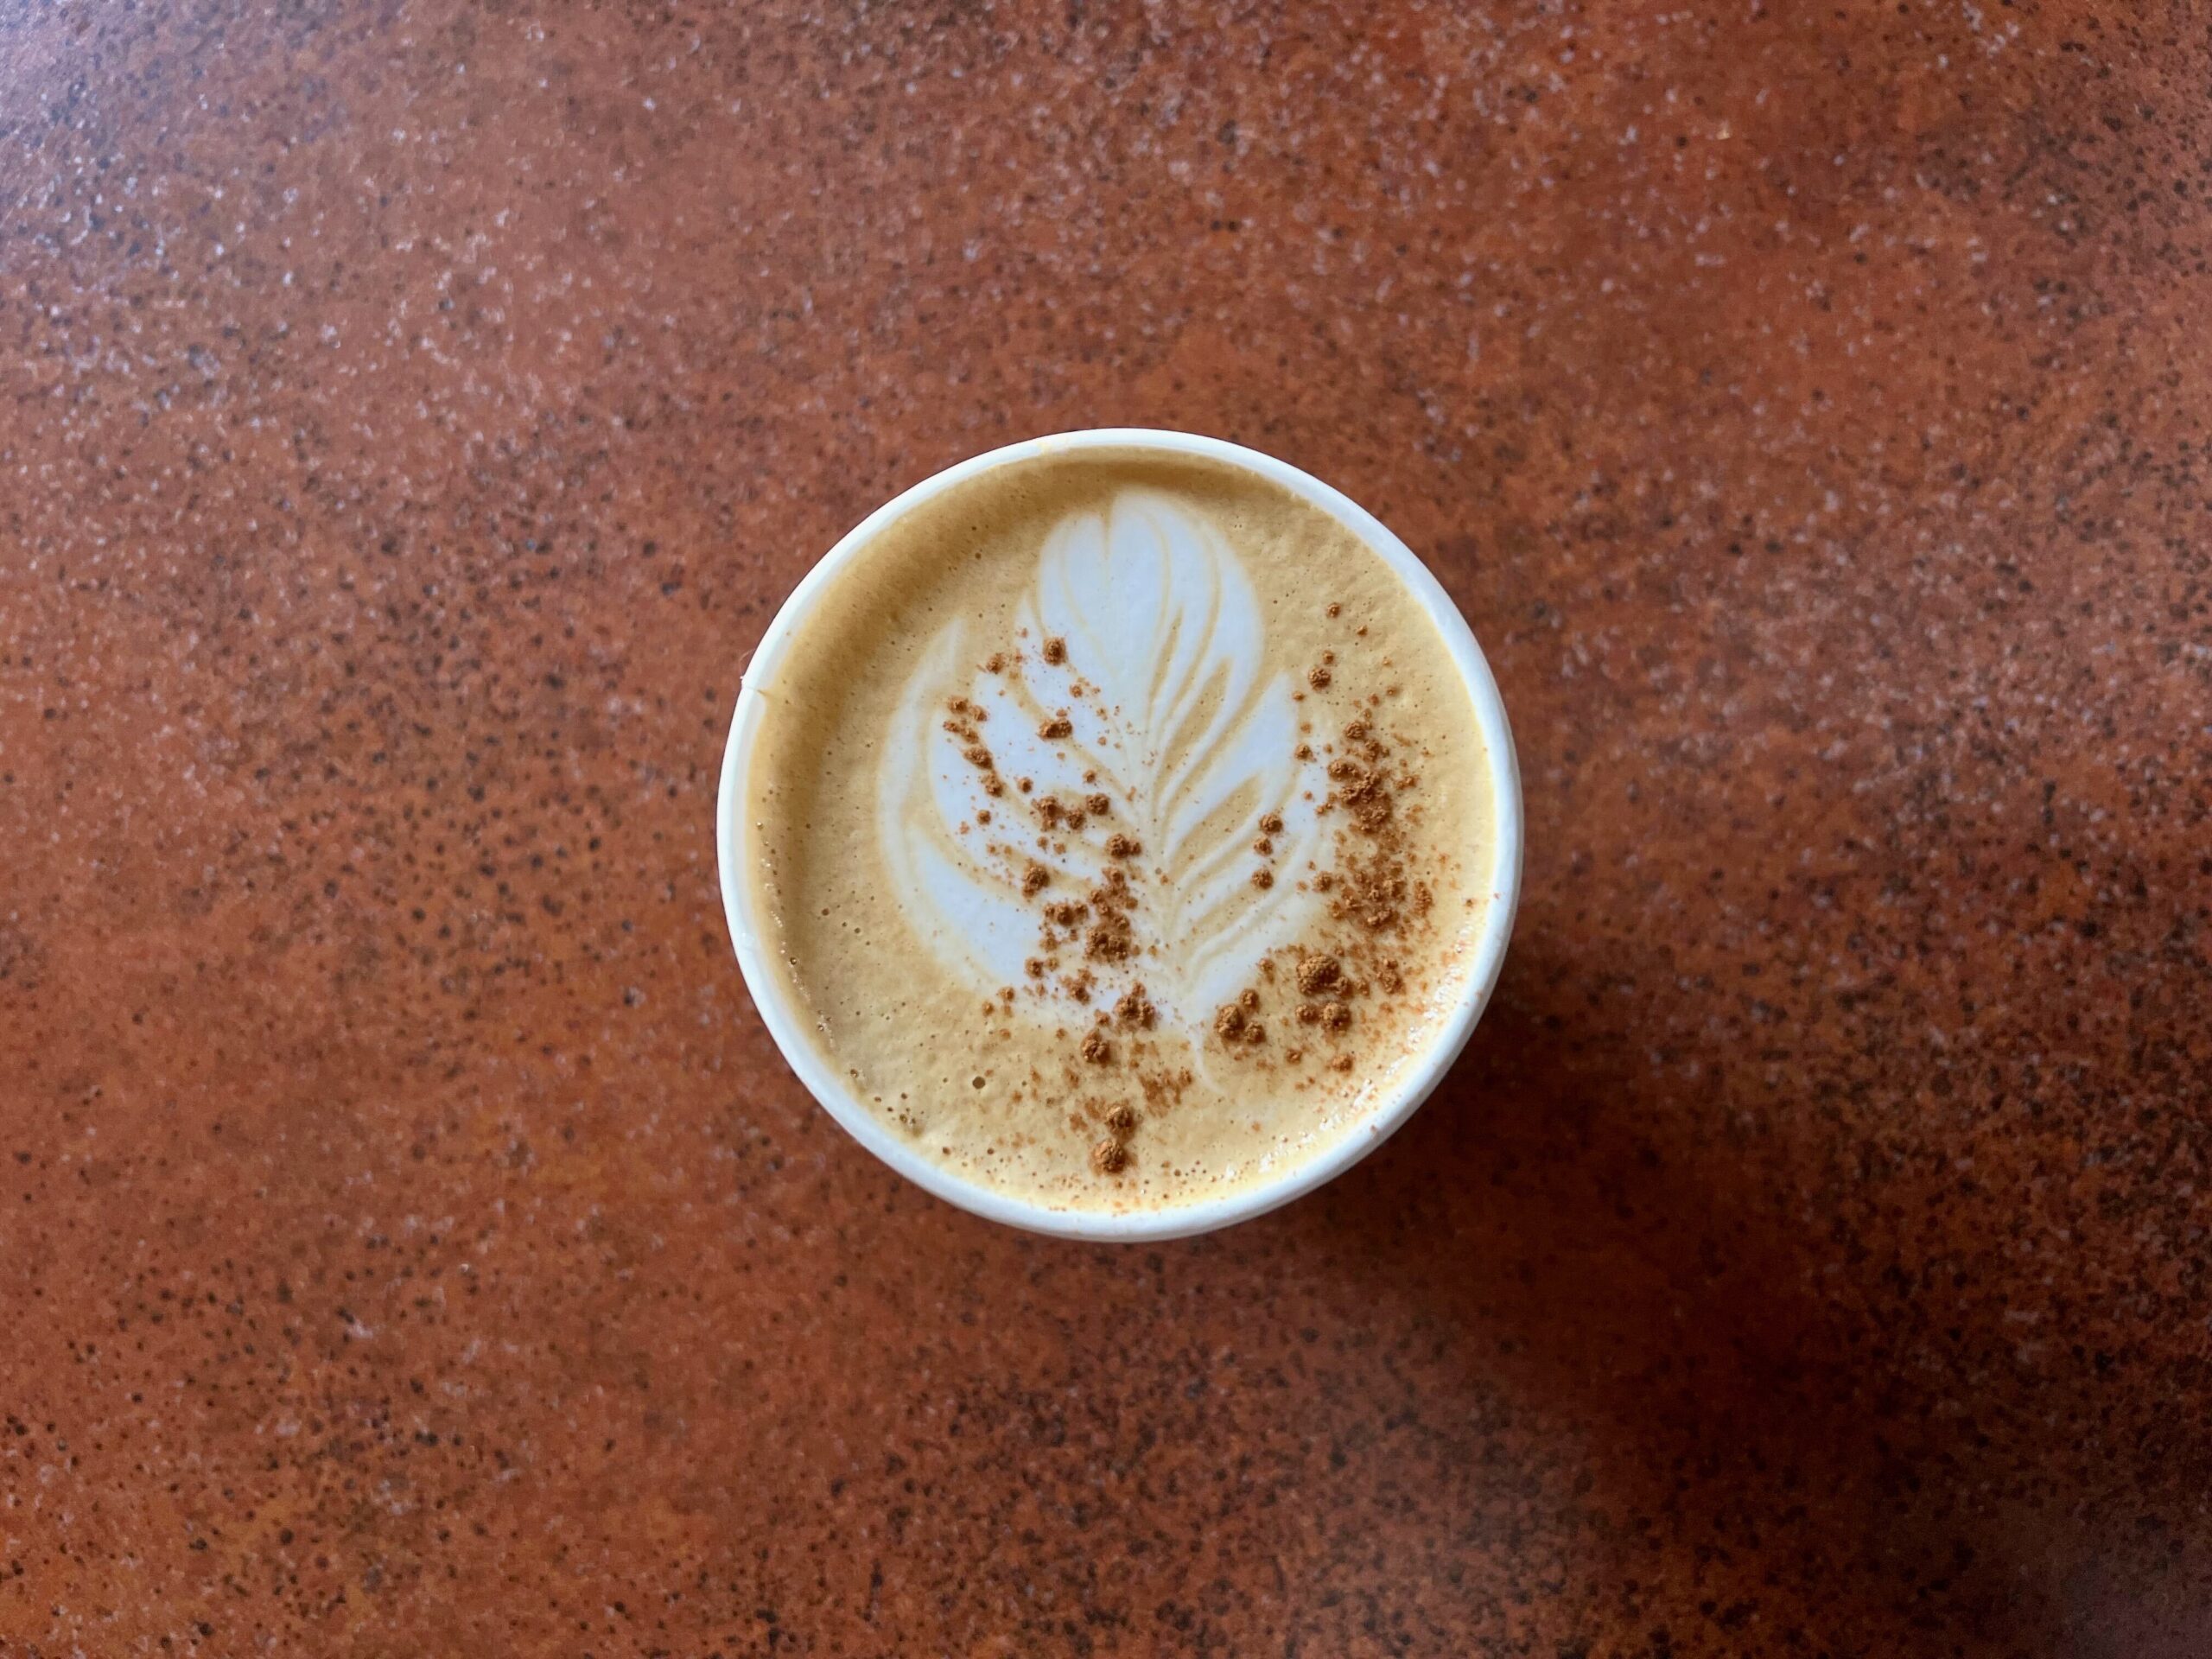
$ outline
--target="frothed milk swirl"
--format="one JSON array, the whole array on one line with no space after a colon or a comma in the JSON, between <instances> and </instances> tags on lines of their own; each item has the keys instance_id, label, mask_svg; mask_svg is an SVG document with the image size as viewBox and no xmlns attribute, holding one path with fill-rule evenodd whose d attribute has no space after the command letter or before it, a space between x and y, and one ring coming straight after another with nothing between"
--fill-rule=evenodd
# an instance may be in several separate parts
<instances>
[{"instance_id":1,"label":"frothed milk swirl","mask_svg":"<svg viewBox=\"0 0 2212 1659\"><path fill-rule=\"evenodd\" d=\"M881 1120L923 1156L983 1186L1058 1211L1162 1210L1227 1195L1315 1157L1350 1134L1426 1050L1463 986L1491 891L1496 806L1470 697L1428 613L1383 561L1333 517L1270 480L1222 461L1091 448L1026 460L969 478L901 515L866 545L810 614L773 683L741 798L760 854L747 874L783 990L808 1014L819 1052Z\"/></svg>"}]
</instances>

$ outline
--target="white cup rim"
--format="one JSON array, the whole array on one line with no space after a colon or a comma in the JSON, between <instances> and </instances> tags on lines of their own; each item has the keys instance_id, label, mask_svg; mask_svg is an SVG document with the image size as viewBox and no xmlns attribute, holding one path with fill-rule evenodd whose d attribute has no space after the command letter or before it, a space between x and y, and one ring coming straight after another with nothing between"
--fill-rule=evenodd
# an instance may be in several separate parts
<instances>
[{"instance_id":1,"label":"white cup rim","mask_svg":"<svg viewBox=\"0 0 2212 1659\"><path fill-rule=\"evenodd\" d=\"M787 1064L831 1117L872 1154L927 1192L974 1214L1035 1233L1103 1242L1145 1242L1196 1236L1262 1215L1324 1185L1365 1156L1411 1117L1461 1053L1497 982L1510 936L1521 881L1523 824L1522 791L1508 718L1492 673L1464 617L1428 568L1384 524L1340 492L1277 458L1219 439L1164 429L1107 427L1040 436L984 452L931 475L885 503L841 538L798 583L768 626L744 673L727 744L717 801L717 849L723 904L740 966L756 1008ZM1195 1204L1122 1214L1060 1210L1007 1196L931 1162L899 1139L841 1079L815 1042L772 965L746 876L756 853L743 808L744 785L766 702L758 687L774 677L822 594L891 521L980 474L1036 457L1087 448L1141 448L1225 461L1275 481L1335 517L1383 559L1426 607L1469 692L1490 764L1496 821L1491 893L1466 982L1429 1051L1376 1110L1334 1145L1273 1180Z\"/></svg>"}]
</instances>

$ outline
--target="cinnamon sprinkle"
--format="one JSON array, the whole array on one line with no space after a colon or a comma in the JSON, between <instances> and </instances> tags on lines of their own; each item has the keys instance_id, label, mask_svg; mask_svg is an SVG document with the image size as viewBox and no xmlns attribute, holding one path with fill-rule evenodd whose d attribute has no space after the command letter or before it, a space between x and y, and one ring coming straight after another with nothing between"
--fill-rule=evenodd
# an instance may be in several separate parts
<instances>
[{"instance_id":1,"label":"cinnamon sprinkle","mask_svg":"<svg viewBox=\"0 0 2212 1659\"><path fill-rule=\"evenodd\" d=\"M1117 1001L1114 1011L1116 1020L1123 1027L1151 1029L1156 1021L1156 1009L1147 996L1144 985L1141 982L1135 985Z\"/></svg>"},{"instance_id":2,"label":"cinnamon sprinkle","mask_svg":"<svg viewBox=\"0 0 2212 1659\"><path fill-rule=\"evenodd\" d=\"M1139 1073L1138 1081L1148 1107L1157 1113L1179 1103L1193 1082L1193 1073L1187 1066L1171 1072L1161 1071Z\"/></svg>"},{"instance_id":3,"label":"cinnamon sprinkle","mask_svg":"<svg viewBox=\"0 0 2212 1659\"><path fill-rule=\"evenodd\" d=\"M1266 894L1281 880L1316 893L1323 931L1251 963L1252 982L1187 1036L1204 1045L1209 1037L1263 1072L1286 1065L1285 1086L1309 1087L1323 1071L1357 1075L1386 1033L1385 1007L1358 999L1405 991L1408 981L1386 936L1406 931L1432 904L1411 830L1421 810L1402 798L1419 784L1420 747L1381 735L1383 702L1349 680L1343 696L1358 705L1338 732L1319 701L1294 734L1298 758L1313 766L1301 789L1245 822L1249 889ZM1150 883L1162 875L1142 861L1145 844L1112 820L1117 804L1095 771L1037 780L1000 772L978 730L984 711L970 698L953 697L945 727L990 795L1010 785L1029 794L1034 820L1006 819L1013 832L988 846L1038 908L1039 938L1021 965L1034 1011L1051 1027L1050 999L1059 1001L1058 1052L1069 1096L1084 1095L1083 1075L1109 1086L1083 1097L1069 1120L1098 1176L1117 1178L1132 1169L1138 1114L1172 1111L1195 1081L1188 1066L1178 1072L1161 1062L1185 1038L1155 1039L1162 1014L1131 974L1170 943L1147 944ZM1077 836L1106 856L1087 891L1052 866ZM1064 664L1065 641L1023 639L1024 651L1001 654L1017 673L1027 652ZM1071 711L1030 714L1046 741L1072 739ZM1332 688L1336 653L1320 651L1305 674L1313 691ZM1309 811L1320 813L1321 846L1307 846ZM1056 1086L1032 1072L1040 1105L1052 1102ZM1287 840L1286 817L1300 813L1301 837ZM1099 839L1084 836L1091 818L1099 820Z\"/></svg>"},{"instance_id":4,"label":"cinnamon sprinkle","mask_svg":"<svg viewBox=\"0 0 2212 1659\"><path fill-rule=\"evenodd\" d=\"M1093 1144L1090 1154L1092 1168L1103 1174L1117 1174L1127 1166L1130 1158L1128 1145L1138 1125L1139 1118L1134 1108L1125 1102L1115 1103L1104 1115L1105 1137ZM1147 1099L1153 1098L1153 1084L1144 1082ZM1093 1033L1093 1040L1103 1041Z\"/></svg>"},{"instance_id":5,"label":"cinnamon sprinkle","mask_svg":"<svg viewBox=\"0 0 2212 1659\"><path fill-rule=\"evenodd\" d=\"M1135 952L1135 942L1129 921L1125 914L1116 912L1104 916L1090 928L1085 941L1085 955L1092 959L1116 962L1128 960Z\"/></svg>"},{"instance_id":6,"label":"cinnamon sprinkle","mask_svg":"<svg viewBox=\"0 0 2212 1659\"><path fill-rule=\"evenodd\" d=\"M1262 1022L1250 1017L1247 1008L1239 1003L1224 1004L1217 1013L1213 1024L1215 1033L1225 1043L1251 1046L1265 1042L1265 1028Z\"/></svg>"}]
</instances>

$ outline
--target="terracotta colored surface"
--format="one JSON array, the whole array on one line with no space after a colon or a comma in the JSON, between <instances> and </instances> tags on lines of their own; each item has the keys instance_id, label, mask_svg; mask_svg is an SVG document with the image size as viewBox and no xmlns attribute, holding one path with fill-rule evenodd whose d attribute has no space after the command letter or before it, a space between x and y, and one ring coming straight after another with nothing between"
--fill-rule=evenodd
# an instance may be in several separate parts
<instances>
[{"instance_id":1,"label":"terracotta colored surface","mask_svg":"<svg viewBox=\"0 0 2212 1659\"><path fill-rule=\"evenodd\" d=\"M2212 1652L2212 136L2203 16L2188 5L1495 6L518 8L362 3L321 8L54 8L0 25L0 1654L295 1653L2175 1654ZM744 653L807 563L876 500L958 455L1042 429L1168 423L1259 443L1349 488L1433 561L1488 647L1519 728L1532 840L1520 941L1469 1058L1402 1138L1325 1194L1225 1237L1131 1252L999 1232L902 1187L811 1109L766 1042L730 960L712 875L711 786Z\"/></svg>"}]
</instances>

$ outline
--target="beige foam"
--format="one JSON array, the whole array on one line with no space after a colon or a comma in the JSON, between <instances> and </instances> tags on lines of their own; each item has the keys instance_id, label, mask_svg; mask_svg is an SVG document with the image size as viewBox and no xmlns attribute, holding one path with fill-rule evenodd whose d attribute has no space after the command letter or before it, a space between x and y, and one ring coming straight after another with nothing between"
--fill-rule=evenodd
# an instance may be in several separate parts
<instances>
[{"instance_id":1,"label":"beige foam","mask_svg":"<svg viewBox=\"0 0 2212 1659\"><path fill-rule=\"evenodd\" d=\"M1351 1134L1427 1047L1462 988L1491 894L1494 818L1488 766L1468 696L1427 613L1378 556L1327 513L1271 481L1224 463L1136 451L1088 450L997 468L924 503L874 538L814 610L772 686L743 798L764 855L749 876L785 988L810 1014L823 1058L917 1151L963 1177L1051 1207L1112 1211L1180 1205L1274 1179ZM1379 852L1341 792L1371 776L1406 893L1395 928L1379 932L1344 908L1348 870ZM1097 955L1087 944L1108 904L1067 928L1048 926L1044 906L1111 899L1106 870L1124 872L1129 953ZM1301 991L1299 969L1325 958L1340 965L1331 987ZM1141 982L1150 1024L1114 1017ZM1110 791L1107 813L1082 812L1084 797ZM1114 835L1145 845L1135 855L1108 851ZM1047 663L1054 619L1071 643ZM1080 829L1040 805L1077 806Z\"/></svg>"}]
</instances>

